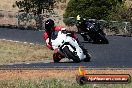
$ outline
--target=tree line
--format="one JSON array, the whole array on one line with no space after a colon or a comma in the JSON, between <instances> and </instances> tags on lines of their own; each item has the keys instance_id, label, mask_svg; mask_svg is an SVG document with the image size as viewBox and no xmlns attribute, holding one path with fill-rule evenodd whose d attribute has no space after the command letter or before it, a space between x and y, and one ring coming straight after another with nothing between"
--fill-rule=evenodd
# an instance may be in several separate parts
<instances>
[{"instance_id":1,"label":"tree line","mask_svg":"<svg viewBox=\"0 0 132 88\"><path fill-rule=\"evenodd\" d=\"M132 9L129 9L124 6L124 1L120 0L70 0L66 8L65 12L63 16L64 18L71 17L76 17L78 15L84 15L82 16L92 19L90 18L95 19L101 20L99 19L110 20L130 20L131 22L132 18L131 19L132 15ZM23 0L19 1L15 1L17 2L12 6L17 7L21 10L18 11L22 11L28 13L33 13L33 14L38 16L39 18L40 16L40 25L41 23L41 19L40 14L44 14L45 10L48 11L50 11L54 9L54 7L55 3L62 2L66 2L66 0Z\"/></svg>"}]
</instances>

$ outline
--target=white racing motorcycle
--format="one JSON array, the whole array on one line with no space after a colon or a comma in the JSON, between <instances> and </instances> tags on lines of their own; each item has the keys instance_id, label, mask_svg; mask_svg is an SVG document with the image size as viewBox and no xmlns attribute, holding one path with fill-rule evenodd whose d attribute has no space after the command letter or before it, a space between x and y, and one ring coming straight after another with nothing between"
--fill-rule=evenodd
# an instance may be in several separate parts
<instances>
[{"instance_id":1,"label":"white racing motorcycle","mask_svg":"<svg viewBox=\"0 0 132 88\"><path fill-rule=\"evenodd\" d=\"M51 42L53 49L59 49L57 50L60 55L69 59L71 59L75 62L78 63L82 61L89 62L91 58L89 53L88 53L86 49L83 48L83 46L79 46L78 41L71 37L71 33L66 31L67 30L61 30L63 31L54 32L51 36ZM54 62L58 62L61 60L55 60L54 58ZM55 37L52 37L53 36Z\"/></svg>"}]
</instances>

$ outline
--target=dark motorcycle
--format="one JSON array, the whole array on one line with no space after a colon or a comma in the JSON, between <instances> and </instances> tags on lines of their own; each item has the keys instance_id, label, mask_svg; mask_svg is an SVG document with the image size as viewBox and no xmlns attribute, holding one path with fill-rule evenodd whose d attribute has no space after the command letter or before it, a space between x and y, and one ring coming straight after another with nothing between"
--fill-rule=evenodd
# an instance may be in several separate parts
<instances>
[{"instance_id":1,"label":"dark motorcycle","mask_svg":"<svg viewBox=\"0 0 132 88\"><path fill-rule=\"evenodd\" d=\"M99 44L108 44L109 42L105 36L106 36L102 29L101 28L99 23L94 21L89 21L91 20L84 22L86 23L81 23L78 28L79 30L80 28L79 32L85 41L91 41L92 43Z\"/></svg>"}]
</instances>

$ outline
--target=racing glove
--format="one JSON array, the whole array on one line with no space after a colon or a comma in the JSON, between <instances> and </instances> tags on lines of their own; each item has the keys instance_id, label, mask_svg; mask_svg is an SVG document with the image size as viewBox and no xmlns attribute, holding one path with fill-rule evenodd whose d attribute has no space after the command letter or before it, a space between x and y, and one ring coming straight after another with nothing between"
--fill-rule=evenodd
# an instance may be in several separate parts
<instances>
[{"instance_id":1,"label":"racing glove","mask_svg":"<svg viewBox=\"0 0 132 88\"><path fill-rule=\"evenodd\" d=\"M49 37L46 41L46 44L49 49L53 50L51 42L49 42Z\"/></svg>"}]
</instances>

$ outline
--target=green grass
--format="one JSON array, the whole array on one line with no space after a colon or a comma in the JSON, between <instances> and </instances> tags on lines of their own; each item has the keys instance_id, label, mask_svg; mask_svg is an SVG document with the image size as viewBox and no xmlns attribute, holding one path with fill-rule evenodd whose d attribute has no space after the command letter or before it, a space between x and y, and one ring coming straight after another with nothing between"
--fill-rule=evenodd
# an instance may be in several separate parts
<instances>
[{"instance_id":1,"label":"green grass","mask_svg":"<svg viewBox=\"0 0 132 88\"><path fill-rule=\"evenodd\" d=\"M46 80L42 79L44 80L40 79L36 80L37 81L31 80L18 79L15 79L11 80L1 80L0 83L0 87L3 88L132 88L132 83L128 84L98 84L94 85L96 84L92 84L78 85L77 83L69 81L62 80L56 79L50 79Z\"/></svg>"}]
</instances>

